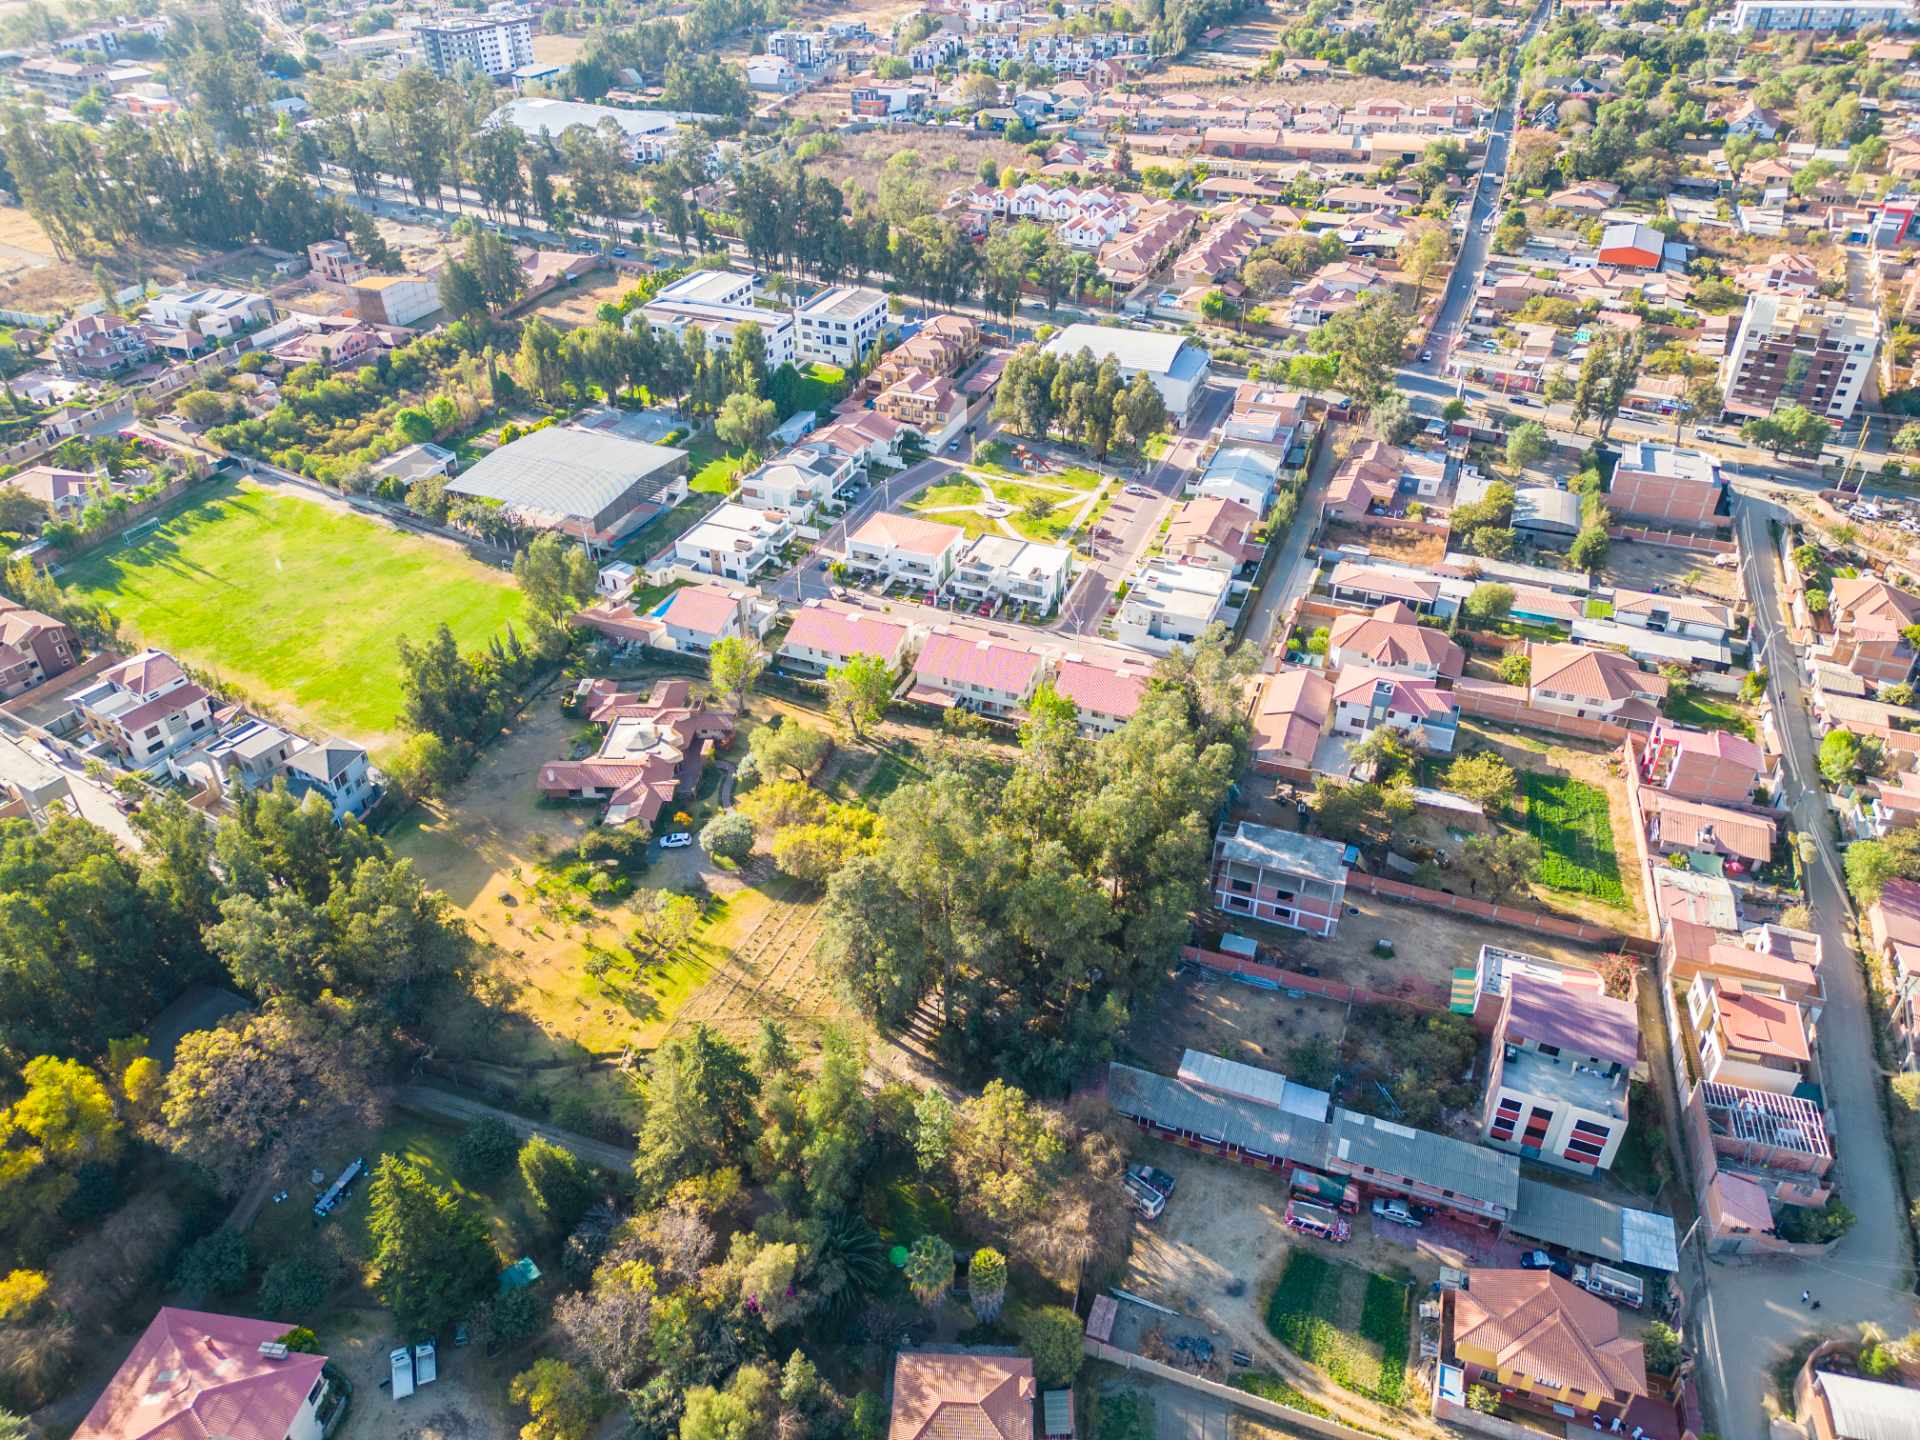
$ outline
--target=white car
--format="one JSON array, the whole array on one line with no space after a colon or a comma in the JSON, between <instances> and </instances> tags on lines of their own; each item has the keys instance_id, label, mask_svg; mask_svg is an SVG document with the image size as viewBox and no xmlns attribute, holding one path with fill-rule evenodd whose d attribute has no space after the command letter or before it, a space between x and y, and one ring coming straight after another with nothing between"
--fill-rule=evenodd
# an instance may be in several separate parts
<instances>
[{"instance_id":1,"label":"white car","mask_svg":"<svg viewBox=\"0 0 1920 1440\"><path fill-rule=\"evenodd\" d=\"M1147 497L1155 493L1145 485L1129 484L1124 487L1124 493L1132 496Z\"/></svg>"},{"instance_id":2,"label":"white car","mask_svg":"<svg viewBox=\"0 0 1920 1440\"><path fill-rule=\"evenodd\" d=\"M693 836L688 832L681 831L668 834L661 839L660 844L662 849L675 849L689 847L693 842Z\"/></svg>"}]
</instances>

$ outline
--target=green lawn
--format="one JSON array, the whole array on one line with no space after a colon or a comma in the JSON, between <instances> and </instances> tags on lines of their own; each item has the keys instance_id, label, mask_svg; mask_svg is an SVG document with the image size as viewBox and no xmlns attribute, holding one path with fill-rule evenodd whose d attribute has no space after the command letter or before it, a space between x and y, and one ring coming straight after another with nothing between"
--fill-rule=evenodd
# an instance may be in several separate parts
<instances>
[{"instance_id":1,"label":"green lawn","mask_svg":"<svg viewBox=\"0 0 1920 1440\"><path fill-rule=\"evenodd\" d=\"M1527 829L1542 845L1542 857L1534 878L1551 890L1587 895L1609 904L1625 907L1626 899L1614 850L1608 800L1604 791L1569 777L1527 772L1522 777Z\"/></svg>"},{"instance_id":2,"label":"green lawn","mask_svg":"<svg viewBox=\"0 0 1920 1440\"><path fill-rule=\"evenodd\" d=\"M743 452L730 452L710 429L686 444L689 454L689 489L695 493L724 496L732 492L735 473L742 462Z\"/></svg>"},{"instance_id":3,"label":"green lawn","mask_svg":"<svg viewBox=\"0 0 1920 1440\"><path fill-rule=\"evenodd\" d=\"M1703 729L1728 731L1752 740L1755 736L1755 726L1748 714L1734 702L1704 693L1696 688L1690 688L1669 696L1662 713L1678 723Z\"/></svg>"},{"instance_id":4,"label":"green lawn","mask_svg":"<svg viewBox=\"0 0 1920 1440\"><path fill-rule=\"evenodd\" d=\"M214 673L256 700L286 709L289 720L318 732L339 732L381 752L399 743L399 637L424 638L445 621L464 650L478 648L512 622L525 629L523 599L510 577L443 543L407 535L299 494L270 492L249 484L228 483L201 493L131 545L111 545L61 572L61 582L86 599L106 604L124 621L131 636Z\"/></svg>"},{"instance_id":5,"label":"green lawn","mask_svg":"<svg viewBox=\"0 0 1920 1440\"><path fill-rule=\"evenodd\" d=\"M1077 467L1056 475L1034 477L995 466L976 467L988 476L995 498L1014 507L1006 522L1024 538L1045 543L1059 543L1088 492L1100 485L1105 477ZM984 497L983 488L973 480L959 479L926 488L903 508L931 520L963 528L970 537L1005 534L996 520L977 512L957 510L946 513L926 513L947 507L977 505ZM1093 507L1079 533L1086 534L1100 521L1112 499L1109 491ZM1020 512L1034 499L1042 499L1056 507L1045 518L1031 519Z\"/></svg>"},{"instance_id":6,"label":"green lawn","mask_svg":"<svg viewBox=\"0 0 1920 1440\"><path fill-rule=\"evenodd\" d=\"M1324 1370L1339 1386L1392 1407L1406 1402L1406 1362L1411 1326L1411 1297L1409 1287L1389 1277L1332 1262L1306 1249L1295 1249L1267 1306L1269 1332L1302 1358Z\"/></svg>"}]
</instances>

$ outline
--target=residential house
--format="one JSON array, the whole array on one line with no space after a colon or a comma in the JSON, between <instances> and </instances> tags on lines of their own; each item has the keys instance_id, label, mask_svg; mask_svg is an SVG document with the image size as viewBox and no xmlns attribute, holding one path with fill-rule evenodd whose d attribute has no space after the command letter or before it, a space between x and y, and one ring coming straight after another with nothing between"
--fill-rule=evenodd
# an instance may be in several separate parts
<instances>
[{"instance_id":1,"label":"residential house","mask_svg":"<svg viewBox=\"0 0 1920 1440\"><path fill-rule=\"evenodd\" d=\"M961 708L998 718L1012 718L1022 712L1042 677L1045 662L1039 653L968 631L943 628L935 629L926 639L915 662L908 699L941 708Z\"/></svg>"},{"instance_id":2,"label":"residential house","mask_svg":"<svg viewBox=\"0 0 1920 1440\"><path fill-rule=\"evenodd\" d=\"M1260 518L1252 509L1236 501L1215 496L1205 496L1182 504L1170 519L1164 542L1164 554L1176 563L1237 575L1258 563L1264 552L1264 544L1253 537Z\"/></svg>"},{"instance_id":3,"label":"residential house","mask_svg":"<svg viewBox=\"0 0 1920 1440\"><path fill-rule=\"evenodd\" d=\"M1191 485L1189 493L1197 499L1210 499L1231 502L1259 517L1264 517L1280 485L1285 462L1276 451L1239 444L1219 446L1209 459L1197 482Z\"/></svg>"},{"instance_id":4,"label":"residential house","mask_svg":"<svg viewBox=\"0 0 1920 1440\"><path fill-rule=\"evenodd\" d=\"M324 317L301 317L303 327L298 334L272 347L270 353L291 369L314 363L332 371L369 362L386 346L380 333L367 324Z\"/></svg>"},{"instance_id":5,"label":"residential house","mask_svg":"<svg viewBox=\"0 0 1920 1440\"><path fill-rule=\"evenodd\" d=\"M104 313L76 317L65 322L52 334L51 349L55 362L63 374L98 379L118 376L145 363L151 354L152 347L138 324L119 316Z\"/></svg>"},{"instance_id":6,"label":"residential house","mask_svg":"<svg viewBox=\"0 0 1920 1440\"><path fill-rule=\"evenodd\" d=\"M556 530L581 541L593 555L612 547L687 494L687 451L569 425L535 430L493 450L446 484L446 493L497 502L522 523L535 528Z\"/></svg>"},{"instance_id":7,"label":"residential house","mask_svg":"<svg viewBox=\"0 0 1920 1440\"><path fill-rule=\"evenodd\" d=\"M939 315L930 318L911 336L885 354L869 378L882 391L915 370L948 377L956 376L977 358L983 346L982 333L977 323L967 316Z\"/></svg>"},{"instance_id":8,"label":"residential house","mask_svg":"<svg viewBox=\"0 0 1920 1440\"><path fill-rule=\"evenodd\" d=\"M365 275L349 284L357 316L371 324L404 327L412 325L442 308L437 279L411 274Z\"/></svg>"},{"instance_id":9,"label":"residential house","mask_svg":"<svg viewBox=\"0 0 1920 1440\"><path fill-rule=\"evenodd\" d=\"M678 589L645 613L637 612L623 595L617 594L575 614L572 624L596 631L623 645L635 645L704 657L724 638L748 638L758 633L754 602L757 592L750 588L740 589L709 585L689 585Z\"/></svg>"},{"instance_id":10,"label":"residential house","mask_svg":"<svg viewBox=\"0 0 1920 1440\"><path fill-rule=\"evenodd\" d=\"M1313 757L1332 708L1332 682L1316 669L1289 668L1258 677L1250 716L1252 761L1256 770L1305 782L1311 775Z\"/></svg>"},{"instance_id":11,"label":"residential house","mask_svg":"<svg viewBox=\"0 0 1920 1440\"><path fill-rule=\"evenodd\" d=\"M54 519L74 520L96 496L112 493L114 482L106 475L64 469L48 465L33 465L6 478L0 484L33 497L46 506Z\"/></svg>"},{"instance_id":12,"label":"residential house","mask_svg":"<svg viewBox=\"0 0 1920 1440\"><path fill-rule=\"evenodd\" d=\"M1136 568L1124 597L1120 597L1114 623L1116 639L1154 654L1168 654L1175 646L1195 643L1210 626L1226 616L1232 579L1227 571L1156 558Z\"/></svg>"},{"instance_id":13,"label":"residential house","mask_svg":"<svg viewBox=\"0 0 1920 1440\"><path fill-rule=\"evenodd\" d=\"M1776 823L1770 815L1678 798L1656 789L1642 790L1643 809L1647 818L1649 848L1664 856L1679 853L1695 856L1716 856L1748 868L1764 865L1771 858L1776 836Z\"/></svg>"},{"instance_id":14,"label":"residential house","mask_svg":"<svg viewBox=\"0 0 1920 1440\"><path fill-rule=\"evenodd\" d=\"M0 597L0 699L9 699L74 668L79 662L79 643L73 631L65 622Z\"/></svg>"},{"instance_id":15,"label":"residential house","mask_svg":"<svg viewBox=\"0 0 1920 1440\"><path fill-rule=\"evenodd\" d=\"M190 680L176 660L160 651L147 649L105 670L71 698L84 727L121 765L134 770L149 770L162 766L167 756L212 732L212 695Z\"/></svg>"},{"instance_id":16,"label":"residential house","mask_svg":"<svg viewBox=\"0 0 1920 1440\"><path fill-rule=\"evenodd\" d=\"M1684 450L1653 442L1631 441L1625 443L1604 501L1611 511L1628 519L1699 528L1712 526L1727 513L1728 502L1725 481L1717 461L1705 452Z\"/></svg>"},{"instance_id":17,"label":"residential house","mask_svg":"<svg viewBox=\"0 0 1920 1440\"><path fill-rule=\"evenodd\" d=\"M801 88L803 81L793 65L783 57L771 55L749 56L744 67L748 86L751 90L784 94Z\"/></svg>"},{"instance_id":18,"label":"residential house","mask_svg":"<svg viewBox=\"0 0 1920 1440\"><path fill-rule=\"evenodd\" d=\"M1046 616L1064 600L1073 572L1073 553L1069 548L988 533L974 539L957 559L948 585L955 594L974 603L1000 603L1023 606Z\"/></svg>"},{"instance_id":19,"label":"residential house","mask_svg":"<svg viewBox=\"0 0 1920 1440\"><path fill-rule=\"evenodd\" d=\"M897 421L873 411L857 410L811 433L809 440L812 444L833 449L848 456L860 472L866 473L873 463L890 464L899 460L899 442L904 429Z\"/></svg>"},{"instance_id":20,"label":"residential house","mask_svg":"<svg viewBox=\"0 0 1920 1440\"><path fill-rule=\"evenodd\" d=\"M1486 1143L1559 1168L1587 1175L1611 1167L1627 1128L1630 1078L1639 1058L1638 1010L1631 1001L1606 996L1597 986L1558 984L1529 971L1510 975L1491 1047L1491 1060L1481 1116L1481 1134Z\"/></svg>"},{"instance_id":21,"label":"residential house","mask_svg":"<svg viewBox=\"0 0 1920 1440\"><path fill-rule=\"evenodd\" d=\"M1370 614L1346 614L1338 617L1330 628L1327 661L1330 669L1337 670L1350 665L1445 682L1459 678L1464 668L1464 651L1441 630L1418 624L1413 610L1398 601L1379 606Z\"/></svg>"},{"instance_id":22,"label":"residential house","mask_svg":"<svg viewBox=\"0 0 1920 1440\"><path fill-rule=\"evenodd\" d=\"M741 479L737 497L740 504L783 516L798 525L809 525L821 504L831 499L856 479L856 468L850 456L830 447L809 443L795 447L760 465Z\"/></svg>"},{"instance_id":23,"label":"residential house","mask_svg":"<svg viewBox=\"0 0 1920 1440\"><path fill-rule=\"evenodd\" d=\"M1436 680L1412 677L1402 673L1375 670L1365 665L1349 664L1339 671L1333 682L1333 732L1360 738L1385 724L1400 732L1414 747L1436 753L1451 753L1457 733L1460 708L1451 691Z\"/></svg>"},{"instance_id":24,"label":"residential house","mask_svg":"<svg viewBox=\"0 0 1920 1440\"><path fill-rule=\"evenodd\" d=\"M876 85L855 86L849 93L850 114L855 120L870 119L894 120L916 118L929 108L931 95L927 87L915 85ZM917 60L919 46L914 52Z\"/></svg>"},{"instance_id":25,"label":"residential house","mask_svg":"<svg viewBox=\"0 0 1920 1440\"><path fill-rule=\"evenodd\" d=\"M345 242L338 240L315 241L307 247L307 254L312 275L318 279L337 284L347 285L367 274L369 269L367 263L355 254Z\"/></svg>"},{"instance_id":26,"label":"residential house","mask_svg":"<svg viewBox=\"0 0 1920 1440\"><path fill-rule=\"evenodd\" d=\"M73 1433L76 1440L141 1440L145 1437L243 1435L252 1440L326 1440L345 1415L351 1390L322 1355L302 1352L282 1343L292 1327L287 1319L250 1319L163 1306L120 1364Z\"/></svg>"},{"instance_id":27,"label":"residential house","mask_svg":"<svg viewBox=\"0 0 1920 1440\"><path fill-rule=\"evenodd\" d=\"M1230 835L1223 829L1215 837L1210 897L1215 908L1230 916L1242 916L1296 929L1324 937L1334 934L1342 912L1348 869L1345 845L1331 839L1240 821Z\"/></svg>"},{"instance_id":28,"label":"residential house","mask_svg":"<svg viewBox=\"0 0 1920 1440\"><path fill-rule=\"evenodd\" d=\"M286 759L283 773L291 793L298 798L316 792L329 804L337 822L350 814L363 815L379 791L366 750L355 743L330 736L317 742L301 742Z\"/></svg>"},{"instance_id":29,"label":"residential house","mask_svg":"<svg viewBox=\"0 0 1920 1440\"><path fill-rule=\"evenodd\" d=\"M1812 257L1800 252L1776 252L1765 259L1735 271L1732 278L1737 287L1750 293L1762 291L1809 296L1818 294L1823 277Z\"/></svg>"},{"instance_id":30,"label":"residential house","mask_svg":"<svg viewBox=\"0 0 1920 1440\"><path fill-rule=\"evenodd\" d=\"M1873 576L1836 578L1831 585L1828 614L1834 632L1825 648L1828 659L1877 686L1906 682L1913 672L1917 652L1905 633L1920 622L1920 598Z\"/></svg>"},{"instance_id":31,"label":"residential house","mask_svg":"<svg viewBox=\"0 0 1920 1440\"><path fill-rule=\"evenodd\" d=\"M1866 911L1867 931L1873 950L1891 977L1889 1006L1897 1063L1902 1070L1920 1070L1920 883L1900 878L1887 880L1879 897Z\"/></svg>"},{"instance_id":32,"label":"residential house","mask_svg":"<svg viewBox=\"0 0 1920 1440\"><path fill-rule=\"evenodd\" d=\"M369 465L368 473L377 480L391 480L404 487L426 478L452 475L457 458L456 451L428 442L423 442L407 446Z\"/></svg>"},{"instance_id":33,"label":"residential house","mask_svg":"<svg viewBox=\"0 0 1920 1440\"><path fill-rule=\"evenodd\" d=\"M1585 181L1554 193L1547 201L1550 207L1569 211L1579 215L1596 216L1611 208L1617 203L1620 191L1618 185L1602 181Z\"/></svg>"},{"instance_id":34,"label":"residential house","mask_svg":"<svg viewBox=\"0 0 1920 1440\"><path fill-rule=\"evenodd\" d=\"M1657 704L1666 697L1669 686L1664 677L1641 670L1632 660L1614 652L1563 643L1530 643L1527 652L1531 661L1528 703L1541 709L1582 718L1597 718L1631 726L1648 727L1658 718Z\"/></svg>"},{"instance_id":35,"label":"residential house","mask_svg":"<svg viewBox=\"0 0 1920 1440\"><path fill-rule=\"evenodd\" d=\"M750 580L775 561L794 536L792 521L783 514L729 502L718 507L690 531L675 540L674 561L700 572L737 580Z\"/></svg>"},{"instance_id":36,"label":"residential house","mask_svg":"<svg viewBox=\"0 0 1920 1440\"><path fill-rule=\"evenodd\" d=\"M954 437L965 422L967 411L967 399L948 377L921 370L912 370L882 390L875 402L876 411L923 436L929 449L938 449Z\"/></svg>"},{"instance_id":37,"label":"residential house","mask_svg":"<svg viewBox=\"0 0 1920 1440\"><path fill-rule=\"evenodd\" d=\"M1765 752L1755 742L1722 730L1704 731L1682 726L1663 718L1655 721L1639 758L1643 783L1677 799L1734 806L1750 804L1767 771Z\"/></svg>"},{"instance_id":38,"label":"residential house","mask_svg":"<svg viewBox=\"0 0 1920 1440\"><path fill-rule=\"evenodd\" d=\"M1439 580L1396 568L1364 565L1349 561L1337 562L1328 578L1328 589L1335 600L1376 608L1395 602L1402 603L1416 614L1450 615L1456 607Z\"/></svg>"},{"instance_id":39,"label":"residential house","mask_svg":"<svg viewBox=\"0 0 1920 1440\"><path fill-rule=\"evenodd\" d=\"M1084 733L1097 737L1114 732L1132 718L1144 698L1151 672L1144 666L1107 664L1070 656L1059 661L1052 680L1054 691L1075 704L1079 726Z\"/></svg>"},{"instance_id":40,"label":"residential house","mask_svg":"<svg viewBox=\"0 0 1920 1440\"><path fill-rule=\"evenodd\" d=\"M1685 596L1616 589L1612 598L1612 618L1616 623L1678 636L1704 639L1718 642L1725 641L1733 629L1734 617L1726 605Z\"/></svg>"},{"instance_id":41,"label":"residential house","mask_svg":"<svg viewBox=\"0 0 1920 1440\"><path fill-rule=\"evenodd\" d=\"M1034 1440L1034 1403L1038 1394L1032 1359L1022 1356L942 1351L902 1350L896 1355L888 1440L1016 1440Z\"/></svg>"},{"instance_id":42,"label":"residential house","mask_svg":"<svg viewBox=\"0 0 1920 1440\"><path fill-rule=\"evenodd\" d=\"M1669 917L1662 937L1662 979L1683 988L1697 975L1704 974L1739 981L1748 991L1790 1001L1803 1007L1811 1022L1817 1023L1825 1001L1822 977L1823 946L1819 935L1771 924L1748 928L1736 938L1688 919Z\"/></svg>"},{"instance_id":43,"label":"residential house","mask_svg":"<svg viewBox=\"0 0 1920 1440\"><path fill-rule=\"evenodd\" d=\"M1776 114L1747 98L1726 115L1726 133L1729 137L1740 136L1766 141L1776 140L1782 128L1782 122Z\"/></svg>"},{"instance_id":44,"label":"residential house","mask_svg":"<svg viewBox=\"0 0 1920 1440\"><path fill-rule=\"evenodd\" d=\"M547 798L606 801L603 822L613 826L635 823L651 826L676 798L691 795L698 785L709 747L731 744L735 724L733 715L694 698L689 680L659 680L648 695L620 691L613 681L582 680L580 690L589 722L607 727L595 755L583 761L552 761L540 766L537 787Z\"/></svg>"},{"instance_id":45,"label":"residential house","mask_svg":"<svg viewBox=\"0 0 1920 1440\"><path fill-rule=\"evenodd\" d=\"M1695 976L1686 990L1686 1014L1697 1052L1699 1072L1705 1082L1783 1095L1796 1095L1812 1078L1812 1044L1802 1012L1794 1002L1749 990L1739 980L1703 973Z\"/></svg>"},{"instance_id":46,"label":"residential house","mask_svg":"<svg viewBox=\"0 0 1920 1440\"><path fill-rule=\"evenodd\" d=\"M869 517L849 536L846 561L851 568L929 592L939 591L951 578L969 539L963 528L882 511Z\"/></svg>"},{"instance_id":47,"label":"residential house","mask_svg":"<svg viewBox=\"0 0 1920 1440\"><path fill-rule=\"evenodd\" d=\"M862 611L839 608L815 601L809 602L793 613L793 620L776 656L784 669L816 677L845 664L856 655L867 655L883 661L890 670L898 670L905 657L911 636L910 628Z\"/></svg>"},{"instance_id":48,"label":"residential house","mask_svg":"<svg viewBox=\"0 0 1920 1440\"><path fill-rule=\"evenodd\" d=\"M193 330L210 339L225 340L272 321L275 312L271 301L263 294L216 287L195 289L177 289L160 294L148 302L145 308L146 317L156 324Z\"/></svg>"},{"instance_id":49,"label":"residential house","mask_svg":"<svg viewBox=\"0 0 1920 1440\"><path fill-rule=\"evenodd\" d=\"M1459 1364L1470 1383L1487 1386L1508 1402L1536 1412L1558 1425L1563 1419L1582 1425L1597 1419L1605 1429L1650 1395L1642 1343L1622 1335L1619 1310L1549 1270L1508 1270L1477 1268L1469 1272L1468 1285L1442 1295L1445 1336L1441 1360Z\"/></svg>"},{"instance_id":50,"label":"residential house","mask_svg":"<svg viewBox=\"0 0 1920 1440\"><path fill-rule=\"evenodd\" d=\"M1291 447L1306 417L1306 396L1300 392L1279 389L1257 381L1245 381L1235 388L1232 410L1221 428L1222 439L1274 445L1283 450Z\"/></svg>"}]
</instances>

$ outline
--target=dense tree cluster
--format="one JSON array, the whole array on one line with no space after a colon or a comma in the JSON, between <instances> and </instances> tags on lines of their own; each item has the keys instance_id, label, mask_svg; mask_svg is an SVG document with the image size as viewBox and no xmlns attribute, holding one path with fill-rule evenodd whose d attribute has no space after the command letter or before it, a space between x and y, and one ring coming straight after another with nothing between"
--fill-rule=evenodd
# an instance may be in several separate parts
<instances>
[{"instance_id":1,"label":"dense tree cluster","mask_svg":"<svg viewBox=\"0 0 1920 1440\"><path fill-rule=\"evenodd\" d=\"M1123 380L1116 360L1096 361L1088 349L1064 358L1037 347L1026 347L1008 360L991 414L1011 432L1040 439L1051 435L1084 447L1098 459L1115 449L1136 450L1167 424L1168 414L1164 399L1147 374L1137 374L1130 383Z\"/></svg>"},{"instance_id":2,"label":"dense tree cluster","mask_svg":"<svg viewBox=\"0 0 1920 1440\"><path fill-rule=\"evenodd\" d=\"M1165 661L1138 714L1115 734L1096 743L1080 735L1069 701L1041 707L1022 735L1022 759L1010 773L956 759L941 763L927 781L897 789L883 805L880 846L836 873L828 889L827 959L864 1011L887 1028L907 1024L928 1002L939 1015L941 1045L953 1061L972 1073L1002 1073L1045 1092L1063 1090L1085 1065L1104 1056L1138 1001L1154 991L1199 899L1208 861L1210 824L1244 755L1236 684L1247 662L1227 656L1219 636Z\"/></svg>"}]
</instances>

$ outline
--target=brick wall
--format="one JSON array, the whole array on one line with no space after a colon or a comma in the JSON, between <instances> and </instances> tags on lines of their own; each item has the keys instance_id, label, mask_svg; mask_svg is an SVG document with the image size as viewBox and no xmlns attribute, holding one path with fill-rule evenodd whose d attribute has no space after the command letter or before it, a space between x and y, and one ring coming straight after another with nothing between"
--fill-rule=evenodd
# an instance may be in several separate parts
<instances>
[{"instance_id":1,"label":"brick wall","mask_svg":"<svg viewBox=\"0 0 1920 1440\"><path fill-rule=\"evenodd\" d=\"M1349 893L1375 894L1379 897L1475 917L1493 923L1597 947L1622 950L1645 957L1657 954L1657 943L1646 938L1627 936L1612 930L1516 907L1496 904L1419 887L1351 870L1346 883Z\"/></svg>"},{"instance_id":2,"label":"brick wall","mask_svg":"<svg viewBox=\"0 0 1920 1440\"><path fill-rule=\"evenodd\" d=\"M1630 732L1625 727L1603 720L1565 715L1531 706L1522 688L1473 680L1462 680L1456 683L1453 694L1463 714L1500 723L1576 738L1617 744L1625 740Z\"/></svg>"}]
</instances>

